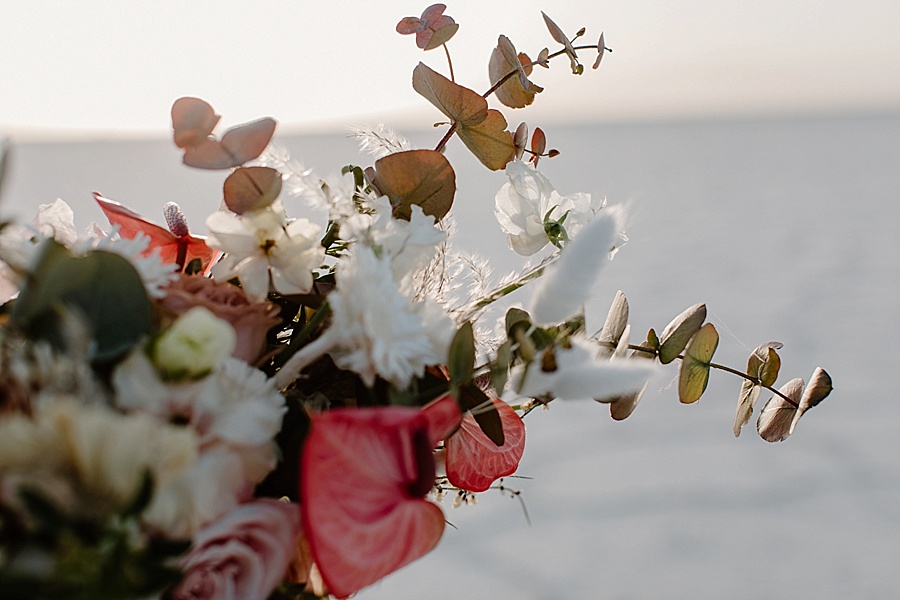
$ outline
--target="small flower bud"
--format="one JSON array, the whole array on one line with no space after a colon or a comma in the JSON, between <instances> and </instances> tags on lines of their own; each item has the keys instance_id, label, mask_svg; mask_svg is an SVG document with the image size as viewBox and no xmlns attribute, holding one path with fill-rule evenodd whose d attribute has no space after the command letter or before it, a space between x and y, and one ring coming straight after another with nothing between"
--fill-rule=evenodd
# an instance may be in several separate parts
<instances>
[{"instance_id":1,"label":"small flower bud","mask_svg":"<svg viewBox=\"0 0 900 600\"><path fill-rule=\"evenodd\" d=\"M218 318L208 309L199 306L186 311L165 331L159 337L153 346L151 358L164 377L171 380L198 379L204 377L232 353L236 342L235 330L225 321Z\"/></svg>"}]
</instances>

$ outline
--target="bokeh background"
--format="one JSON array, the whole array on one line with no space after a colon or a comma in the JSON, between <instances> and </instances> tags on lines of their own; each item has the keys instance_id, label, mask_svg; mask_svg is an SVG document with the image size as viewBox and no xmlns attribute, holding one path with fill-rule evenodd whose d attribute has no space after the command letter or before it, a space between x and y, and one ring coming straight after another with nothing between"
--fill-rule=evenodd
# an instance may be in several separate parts
<instances>
[{"instance_id":1,"label":"bokeh background","mask_svg":"<svg viewBox=\"0 0 900 600\"><path fill-rule=\"evenodd\" d=\"M533 76L546 90L528 110L504 112L513 126L521 120L543 127L560 156L540 166L561 193L588 192L629 207L629 242L605 271L586 313L598 328L617 288L626 291L636 332L662 327L683 308L704 300L721 335L717 360L741 368L755 345L772 339L784 342L781 383L824 366L835 379L835 392L782 444L769 444L756 437L751 424L737 440L730 432L740 381L719 373L697 406L679 406L672 368L651 386L634 415L622 424L610 421L606 408L592 402L556 403L527 417L528 443L520 474L532 479L507 479L505 485L521 490L532 523L528 525L517 500L488 491L472 506L445 509L450 527L437 550L358 595L360 599L479 598L749 599L762 598L895 598L900 596L900 468L893 340L900 338L900 209L900 38L900 3L889 0L842 2L805 0L545 3L465 0L446 9L462 26L450 44L457 80L479 91L488 87L486 60L500 32L532 55L552 43L539 14L542 8L569 33L585 25L589 43L603 30L612 52L599 69L574 78L563 60ZM219 203L223 174L187 169L168 136L170 104L181 95L200 95L222 113L224 127L269 114L280 121L276 142L321 176L333 175L346 163L367 164L345 126L384 123L408 136L416 147L432 147L443 132L430 126L442 117L410 88L411 71L420 59L442 71L447 63L440 50L424 54L393 30L397 21L426 7L412 2L123 2L34 0L0 3L0 136L10 139L12 152L0 199L1 214L30 220L38 205L61 197L75 207L78 229L103 218L89 196L95 189L161 222L161 206L170 199L181 203L196 232ZM485 170L454 140L447 148L460 185L454 210L462 248L483 253L499 273L521 266L493 219L493 198L506 176ZM511 301L527 303L527 291Z\"/></svg>"}]
</instances>

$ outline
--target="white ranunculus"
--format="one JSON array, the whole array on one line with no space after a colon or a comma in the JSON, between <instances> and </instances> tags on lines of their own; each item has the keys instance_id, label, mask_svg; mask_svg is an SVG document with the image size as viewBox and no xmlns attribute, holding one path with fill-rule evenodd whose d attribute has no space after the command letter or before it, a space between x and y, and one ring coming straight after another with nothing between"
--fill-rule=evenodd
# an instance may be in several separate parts
<instances>
[{"instance_id":1,"label":"white ranunculus","mask_svg":"<svg viewBox=\"0 0 900 600\"><path fill-rule=\"evenodd\" d=\"M278 202L264 209L246 212L239 216L224 212L217 212L209 216L206 222L211 234L207 241L209 246L223 250L227 255L213 267L212 273L216 279L224 281L235 277L239 279L246 294L252 301L261 302L266 298L270 285L280 294L300 294L308 292L314 283L312 270L321 266L326 252L320 243L321 228L306 219L286 220Z\"/></svg>"},{"instance_id":2,"label":"white ranunculus","mask_svg":"<svg viewBox=\"0 0 900 600\"><path fill-rule=\"evenodd\" d=\"M549 180L533 167L519 160L509 162L506 168L508 180L497 193L495 199L495 214L511 248L520 255L529 256L535 254L552 241L545 228L545 219L561 222L569 236L575 235L578 229L591 220L594 214L602 208L604 203L592 201L590 194L577 193L564 197L556 192Z\"/></svg>"},{"instance_id":3,"label":"white ranunculus","mask_svg":"<svg viewBox=\"0 0 900 600\"><path fill-rule=\"evenodd\" d=\"M236 339L235 331L229 323L217 317L208 309L197 305L184 313L167 329L155 341L152 352L153 362L159 370L171 379L194 379L203 377L223 362L234 350Z\"/></svg>"}]
</instances>

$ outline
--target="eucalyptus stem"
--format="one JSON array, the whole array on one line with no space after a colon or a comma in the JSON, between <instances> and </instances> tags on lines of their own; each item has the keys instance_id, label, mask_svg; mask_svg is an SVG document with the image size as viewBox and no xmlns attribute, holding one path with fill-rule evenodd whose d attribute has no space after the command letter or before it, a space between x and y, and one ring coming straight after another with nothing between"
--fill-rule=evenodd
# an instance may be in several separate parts
<instances>
[{"instance_id":1,"label":"eucalyptus stem","mask_svg":"<svg viewBox=\"0 0 900 600\"><path fill-rule=\"evenodd\" d=\"M717 363L708 363L710 368L719 370L733 374L742 378L769 391L778 396L794 407L799 408L798 404L776 389L768 385L764 385L758 377L754 377L736 369ZM627 349L657 356L658 352L655 349L643 346L629 344ZM684 359L684 355L680 354L675 358L682 360Z\"/></svg>"},{"instance_id":2,"label":"eucalyptus stem","mask_svg":"<svg viewBox=\"0 0 900 600\"><path fill-rule=\"evenodd\" d=\"M481 96L487 98L492 94L501 86L518 72L518 69L513 69L502 77L485 92ZM443 137L435 147L435 151L441 152L458 128L458 124L454 121ZM565 54L567 50L563 49L548 55L546 59L548 61L554 58ZM600 50L599 45L585 45L572 48L578 50L593 49ZM448 63L450 63L450 69L451 81L454 81L452 64L446 44L444 44L445 52L447 53ZM526 65L522 67L533 67L542 63L532 61ZM611 49L603 47L605 50L612 51Z\"/></svg>"},{"instance_id":3,"label":"eucalyptus stem","mask_svg":"<svg viewBox=\"0 0 900 600\"><path fill-rule=\"evenodd\" d=\"M442 44L448 61L449 75L450 73L450 81L455 82L454 70L448 47L446 43Z\"/></svg>"}]
</instances>

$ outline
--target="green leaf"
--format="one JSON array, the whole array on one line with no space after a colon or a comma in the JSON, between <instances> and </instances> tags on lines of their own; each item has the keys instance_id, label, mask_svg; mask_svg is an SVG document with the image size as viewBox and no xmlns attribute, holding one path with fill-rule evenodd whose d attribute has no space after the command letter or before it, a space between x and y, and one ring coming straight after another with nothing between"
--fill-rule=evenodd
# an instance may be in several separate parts
<instances>
[{"instance_id":1,"label":"green leaf","mask_svg":"<svg viewBox=\"0 0 900 600\"><path fill-rule=\"evenodd\" d=\"M491 381L494 389L498 396L502 395L508 378L509 365L512 359L511 342L508 340L497 348L497 355L495 359L491 364Z\"/></svg>"},{"instance_id":2,"label":"green leaf","mask_svg":"<svg viewBox=\"0 0 900 600\"><path fill-rule=\"evenodd\" d=\"M659 359L662 364L667 364L675 360L684 349L691 338L700 328L706 318L706 304L697 304L688 308L669 323L663 331L660 338Z\"/></svg>"},{"instance_id":3,"label":"green leaf","mask_svg":"<svg viewBox=\"0 0 900 600\"><path fill-rule=\"evenodd\" d=\"M654 329L650 328L647 335L646 345L651 348L658 352L660 347L660 343L657 335Z\"/></svg>"},{"instance_id":4,"label":"green leaf","mask_svg":"<svg viewBox=\"0 0 900 600\"><path fill-rule=\"evenodd\" d=\"M695 402L700 398L706 389L708 383L710 366L711 361L718 344L719 337L715 328L711 323L707 323L697 331L687 344L679 373L679 398L681 402L687 404Z\"/></svg>"},{"instance_id":5,"label":"green leaf","mask_svg":"<svg viewBox=\"0 0 900 600\"><path fill-rule=\"evenodd\" d=\"M526 330L531 327L531 319L529 314L525 311L521 309L513 307L508 310L505 317L505 321L506 331L508 335L513 334L514 330L519 327L524 327Z\"/></svg>"},{"instance_id":6,"label":"green leaf","mask_svg":"<svg viewBox=\"0 0 900 600\"><path fill-rule=\"evenodd\" d=\"M768 387L772 386L777 379L780 370L781 362L780 356L776 352L775 348L769 347L765 349L766 354L766 358L761 364L758 369L758 375L761 385Z\"/></svg>"},{"instance_id":7,"label":"green leaf","mask_svg":"<svg viewBox=\"0 0 900 600\"><path fill-rule=\"evenodd\" d=\"M152 305L139 275L133 266L121 256L105 251L92 251L81 257L72 257L63 246L52 240L44 242L37 265L16 302L11 315L14 324L30 336L47 341L59 348L66 346L64 316L66 311L81 320L91 334L94 343L92 360L103 362L119 357L132 348L140 338L153 331Z\"/></svg>"},{"instance_id":8,"label":"green leaf","mask_svg":"<svg viewBox=\"0 0 900 600\"><path fill-rule=\"evenodd\" d=\"M505 438L499 414L493 403L485 392L472 383L460 386L458 393L458 400L462 408L470 412L483 432L498 447L503 446Z\"/></svg>"},{"instance_id":9,"label":"green leaf","mask_svg":"<svg viewBox=\"0 0 900 600\"><path fill-rule=\"evenodd\" d=\"M458 386L470 383L474 376L475 343L472 323L467 321L460 326L451 343L449 351L448 367L451 383Z\"/></svg>"}]
</instances>

